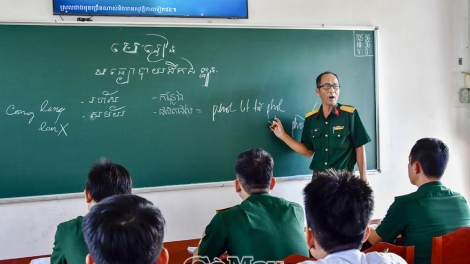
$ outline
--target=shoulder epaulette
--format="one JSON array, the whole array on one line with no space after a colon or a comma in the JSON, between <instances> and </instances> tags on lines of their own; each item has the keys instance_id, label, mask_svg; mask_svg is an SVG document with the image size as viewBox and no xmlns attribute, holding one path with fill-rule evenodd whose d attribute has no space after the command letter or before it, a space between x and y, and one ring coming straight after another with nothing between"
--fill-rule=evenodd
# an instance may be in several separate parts
<instances>
[{"instance_id":1,"label":"shoulder epaulette","mask_svg":"<svg viewBox=\"0 0 470 264\"><path fill-rule=\"evenodd\" d=\"M350 113L354 113L355 109L355 107L351 106L342 105L340 108L340 110Z\"/></svg>"},{"instance_id":2,"label":"shoulder epaulette","mask_svg":"<svg viewBox=\"0 0 470 264\"><path fill-rule=\"evenodd\" d=\"M222 211L223 211L233 208L231 207L227 207L229 208L225 208L216 210L216 214Z\"/></svg>"},{"instance_id":3,"label":"shoulder epaulette","mask_svg":"<svg viewBox=\"0 0 470 264\"><path fill-rule=\"evenodd\" d=\"M316 110L311 111L307 113L306 112L305 118L307 118L317 113L318 113L319 109L314 109Z\"/></svg>"}]
</instances>

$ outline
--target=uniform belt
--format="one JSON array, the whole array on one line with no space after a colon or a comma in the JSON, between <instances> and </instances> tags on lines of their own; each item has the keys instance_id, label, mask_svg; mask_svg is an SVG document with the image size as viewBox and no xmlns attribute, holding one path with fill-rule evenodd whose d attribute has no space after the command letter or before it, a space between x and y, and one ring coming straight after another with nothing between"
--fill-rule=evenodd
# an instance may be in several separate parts
<instances>
[{"instance_id":1,"label":"uniform belt","mask_svg":"<svg viewBox=\"0 0 470 264\"><path fill-rule=\"evenodd\" d=\"M324 171L313 171L313 176L318 176ZM354 174L354 171L351 171L351 174Z\"/></svg>"}]
</instances>

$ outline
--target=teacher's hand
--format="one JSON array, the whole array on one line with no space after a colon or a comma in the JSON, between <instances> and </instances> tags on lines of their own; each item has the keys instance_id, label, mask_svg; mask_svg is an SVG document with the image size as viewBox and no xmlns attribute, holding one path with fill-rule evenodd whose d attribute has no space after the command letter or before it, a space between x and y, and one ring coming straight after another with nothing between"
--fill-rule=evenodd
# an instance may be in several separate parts
<instances>
[{"instance_id":1,"label":"teacher's hand","mask_svg":"<svg viewBox=\"0 0 470 264\"><path fill-rule=\"evenodd\" d=\"M272 123L269 127L272 132L279 138L281 139L284 137L285 133L283 126L281 122L278 118L274 118L273 122Z\"/></svg>"}]
</instances>

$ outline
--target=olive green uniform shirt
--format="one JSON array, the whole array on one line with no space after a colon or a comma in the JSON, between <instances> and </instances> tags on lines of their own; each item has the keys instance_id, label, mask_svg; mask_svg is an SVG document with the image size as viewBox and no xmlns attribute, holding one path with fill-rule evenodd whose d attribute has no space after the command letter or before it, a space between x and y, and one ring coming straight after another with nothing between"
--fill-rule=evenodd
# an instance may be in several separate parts
<instances>
[{"instance_id":1,"label":"olive green uniform shirt","mask_svg":"<svg viewBox=\"0 0 470 264\"><path fill-rule=\"evenodd\" d=\"M230 256L238 256L241 262L242 257L253 257L253 261L281 261L286 257L293 254L309 255L304 230L304 215L302 207L298 204L264 193L261 194L252 194L239 205L218 212L213 218L210 223L206 228L205 233L198 248L198 254L204 262L204 257L208 257L210 261L226 252Z\"/></svg>"},{"instance_id":2,"label":"olive green uniform shirt","mask_svg":"<svg viewBox=\"0 0 470 264\"><path fill-rule=\"evenodd\" d=\"M356 160L356 156L355 149L371 141L370 137L365 129L357 111L354 107L350 106L342 105L338 103L332 110L326 119L323 113L322 106L306 115L301 141L308 149L314 151L314 155L309 168L314 171L323 171L330 168L344 170L353 171Z\"/></svg>"},{"instance_id":3,"label":"olive green uniform shirt","mask_svg":"<svg viewBox=\"0 0 470 264\"><path fill-rule=\"evenodd\" d=\"M431 256L432 237L440 236L449 233L462 226L470 226L470 211L466 200L461 195L446 188L440 181L423 184L416 192L404 196L396 197L394 202L389 208L385 217L376 230L378 235L386 242L393 243L399 234L401 234L404 246L415 246L415 264L429 264Z\"/></svg>"},{"instance_id":4,"label":"olive green uniform shirt","mask_svg":"<svg viewBox=\"0 0 470 264\"><path fill-rule=\"evenodd\" d=\"M84 264L87 253L88 255L88 250L84 238L82 228L83 217L80 216L72 220L59 224L56 231L54 244L53 251L51 257L51 264Z\"/></svg>"}]
</instances>

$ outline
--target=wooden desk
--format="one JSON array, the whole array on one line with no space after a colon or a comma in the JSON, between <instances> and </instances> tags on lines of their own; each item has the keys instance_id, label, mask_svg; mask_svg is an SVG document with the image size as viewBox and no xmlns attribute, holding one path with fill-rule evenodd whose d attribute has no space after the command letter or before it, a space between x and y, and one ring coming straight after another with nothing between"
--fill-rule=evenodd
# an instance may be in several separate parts
<instances>
[{"instance_id":1,"label":"wooden desk","mask_svg":"<svg viewBox=\"0 0 470 264\"><path fill-rule=\"evenodd\" d=\"M50 255L42 255L40 256L35 256L27 257L23 258L11 259L0 260L0 264L30 264L31 260L39 258L48 257L50 257ZM84 262L85 264L85 261Z\"/></svg>"},{"instance_id":2,"label":"wooden desk","mask_svg":"<svg viewBox=\"0 0 470 264\"><path fill-rule=\"evenodd\" d=\"M364 251L370 248L373 245L366 240L362 245L361 251ZM399 235L396 239L394 245L401 246L403 246L403 241L401 235ZM369 226L371 224L380 225L382 219L373 219L369 222Z\"/></svg>"},{"instance_id":3,"label":"wooden desk","mask_svg":"<svg viewBox=\"0 0 470 264\"><path fill-rule=\"evenodd\" d=\"M201 239L189 239L191 240L187 240L168 242L164 243L164 247L168 250L169 254L169 264L183 264L186 260L192 256L193 255L189 253L187 249L189 247L196 247Z\"/></svg>"},{"instance_id":4,"label":"wooden desk","mask_svg":"<svg viewBox=\"0 0 470 264\"><path fill-rule=\"evenodd\" d=\"M164 247L168 250L169 254L169 264L183 264L185 260L193 256L187 250L188 247L196 247L198 244L200 239L192 239L188 240L176 241L168 242L164 243ZM50 257L50 255L44 255L40 256L34 256L22 258L12 259L0 260L0 264L29 264L32 259L40 258L45 257ZM85 264L85 259L84 262Z\"/></svg>"}]
</instances>

